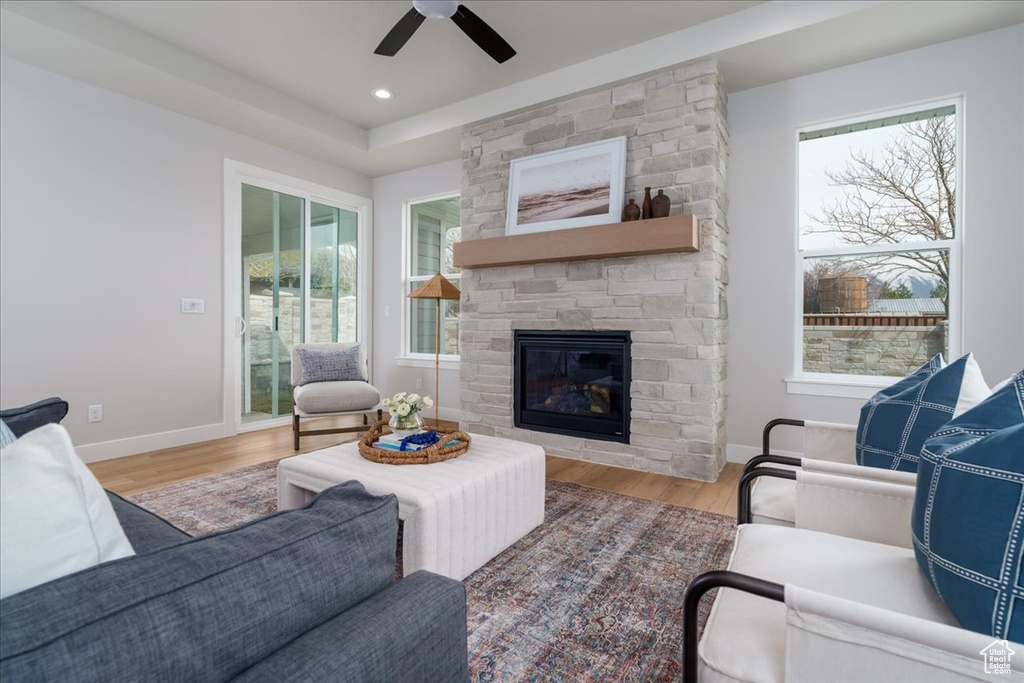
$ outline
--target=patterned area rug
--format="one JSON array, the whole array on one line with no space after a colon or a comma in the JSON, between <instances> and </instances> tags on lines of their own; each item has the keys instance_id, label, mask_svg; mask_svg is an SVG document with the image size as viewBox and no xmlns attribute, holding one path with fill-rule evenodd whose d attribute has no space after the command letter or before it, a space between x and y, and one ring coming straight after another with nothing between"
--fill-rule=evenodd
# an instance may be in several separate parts
<instances>
[{"instance_id":1,"label":"patterned area rug","mask_svg":"<svg viewBox=\"0 0 1024 683\"><path fill-rule=\"evenodd\" d=\"M683 591L690 581L702 572L727 566L736 524L730 517L639 499L567 483L547 481L546 522L465 580L469 604L469 646L473 681L679 681ZM142 493L131 498L190 533L207 533L231 527L276 510L276 463L266 463ZM703 600L705 616L712 600Z\"/></svg>"},{"instance_id":2,"label":"patterned area rug","mask_svg":"<svg viewBox=\"0 0 1024 683\"><path fill-rule=\"evenodd\" d=\"M272 461L146 491L126 498L157 514L191 535L201 535L229 529L251 520L277 511L277 461Z\"/></svg>"}]
</instances>

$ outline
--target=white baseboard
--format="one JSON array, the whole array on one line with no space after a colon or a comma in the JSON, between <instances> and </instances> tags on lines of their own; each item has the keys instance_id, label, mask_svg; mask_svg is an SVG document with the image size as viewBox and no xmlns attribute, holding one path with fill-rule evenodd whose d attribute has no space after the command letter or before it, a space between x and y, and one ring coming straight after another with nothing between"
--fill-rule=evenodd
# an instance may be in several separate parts
<instances>
[{"instance_id":1,"label":"white baseboard","mask_svg":"<svg viewBox=\"0 0 1024 683\"><path fill-rule=\"evenodd\" d=\"M762 450L760 447L748 446L730 443L726 445L727 462L745 464L752 458L762 454ZM795 457L802 457L802 453L772 449L772 454Z\"/></svg>"},{"instance_id":2,"label":"white baseboard","mask_svg":"<svg viewBox=\"0 0 1024 683\"><path fill-rule=\"evenodd\" d=\"M196 427L84 445L76 445L75 450L81 459L87 463L117 458L157 450L221 438L231 435L230 427L223 423Z\"/></svg>"},{"instance_id":3,"label":"white baseboard","mask_svg":"<svg viewBox=\"0 0 1024 683\"><path fill-rule=\"evenodd\" d=\"M248 423L244 423L238 426L238 434L254 431L258 431L266 429L290 425L292 422L292 415L288 416L257 421Z\"/></svg>"},{"instance_id":4,"label":"white baseboard","mask_svg":"<svg viewBox=\"0 0 1024 683\"><path fill-rule=\"evenodd\" d=\"M219 423L153 434L75 446L76 452L84 462L95 462L222 438L233 435L230 425ZM281 420L269 421L275 424L254 423L240 429L239 433L272 426L277 427L289 424L291 418L282 418ZM461 409L441 407L439 411L440 419L457 422L461 419Z\"/></svg>"}]
</instances>

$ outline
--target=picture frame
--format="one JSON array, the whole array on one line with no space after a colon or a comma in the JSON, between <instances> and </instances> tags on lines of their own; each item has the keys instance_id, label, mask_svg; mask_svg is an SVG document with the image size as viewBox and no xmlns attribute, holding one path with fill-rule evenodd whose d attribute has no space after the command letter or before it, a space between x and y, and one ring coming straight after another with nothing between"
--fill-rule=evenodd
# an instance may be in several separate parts
<instances>
[{"instance_id":1,"label":"picture frame","mask_svg":"<svg viewBox=\"0 0 1024 683\"><path fill-rule=\"evenodd\" d=\"M518 235L620 222L624 195L626 151L626 137L622 136L512 160L510 166L505 235Z\"/></svg>"}]
</instances>

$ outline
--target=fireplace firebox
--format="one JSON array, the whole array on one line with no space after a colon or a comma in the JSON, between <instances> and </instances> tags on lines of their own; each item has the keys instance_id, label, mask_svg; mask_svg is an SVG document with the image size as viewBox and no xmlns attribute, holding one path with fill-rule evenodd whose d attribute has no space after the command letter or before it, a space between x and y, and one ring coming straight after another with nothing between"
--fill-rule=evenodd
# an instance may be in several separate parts
<instances>
[{"instance_id":1,"label":"fireplace firebox","mask_svg":"<svg viewBox=\"0 0 1024 683\"><path fill-rule=\"evenodd\" d=\"M514 335L514 425L519 428L624 443L629 442L631 339L629 331L571 331L515 330Z\"/></svg>"}]
</instances>

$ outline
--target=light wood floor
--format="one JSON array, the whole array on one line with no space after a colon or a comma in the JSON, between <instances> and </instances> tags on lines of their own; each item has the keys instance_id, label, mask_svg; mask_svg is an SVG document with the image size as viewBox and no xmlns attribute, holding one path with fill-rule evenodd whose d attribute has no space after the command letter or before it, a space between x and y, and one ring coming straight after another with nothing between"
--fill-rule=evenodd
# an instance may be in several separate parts
<instances>
[{"instance_id":1,"label":"light wood floor","mask_svg":"<svg viewBox=\"0 0 1024 683\"><path fill-rule=\"evenodd\" d=\"M123 495L128 495L178 482L315 450L357 438L356 433L303 437L301 451L293 451L291 426L283 426L185 446L93 463L89 466L103 486ZM547 457L547 478L648 499L734 516L736 511L736 487L743 467L732 463L726 464L717 482L709 483L662 475L652 474L552 456ZM356 418L339 418L357 425Z\"/></svg>"}]
</instances>

